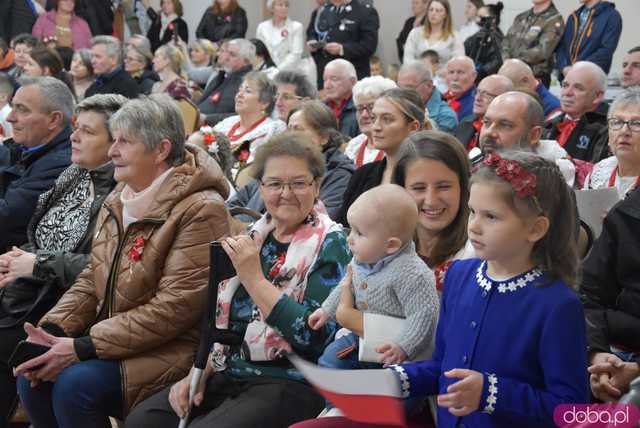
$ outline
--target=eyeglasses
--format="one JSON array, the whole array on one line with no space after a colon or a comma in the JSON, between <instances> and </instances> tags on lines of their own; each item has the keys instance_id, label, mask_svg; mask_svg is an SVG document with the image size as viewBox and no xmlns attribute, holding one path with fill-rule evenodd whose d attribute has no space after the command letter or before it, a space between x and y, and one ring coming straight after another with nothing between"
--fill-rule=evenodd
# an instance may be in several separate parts
<instances>
[{"instance_id":1,"label":"eyeglasses","mask_svg":"<svg viewBox=\"0 0 640 428\"><path fill-rule=\"evenodd\" d=\"M275 99L279 99L280 98L285 101L301 100L303 98L294 94L288 93L277 93Z\"/></svg>"},{"instance_id":2,"label":"eyeglasses","mask_svg":"<svg viewBox=\"0 0 640 428\"><path fill-rule=\"evenodd\" d=\"M481 90L477 90L476 93L476 97L479 97L491 100L495 99L498 96L495 94L493 94L486 91Z\"/></svg>"},{"instance_id":3,"label":"eyeglasses","mask_svg":"<svg viewBox=\"0 0 640 428\"><path fill-rule=\"evenodd\" d=\"M356 106L356 110L358 114L361 114L365 112L365 111L369 114L370 114L371 116L374 105L374 103L369 103L371 104L368 104Z\"/></svg>"},{"instance_id":4,"label":"eyeglasses","mask_svg":"<svg viewBox=\"0 0 640 428\"><path fill-rule=\"evenodd\" d=\"M621 130L626 124L632 132L640 133L640 120L636 120L626 121L616 118L609 118L608 121L608 125L610 129L616 131Z\"/></svg>"},{"instance_id":5,"label":"eyeglasses","mask_svg":"<svg viewBox=\"0 0 640 428\"><path fill-rule=\"evenodd\" d=\"M300 179L289 182L278 181L276 180L264 182L261 181L261 185L264 187L267 192L271 194L275 194L283 192L285 187L289 187L292 192L298 194L304 193L315 181L315 179L311 179L311 181L308 181Z\"/></svg>"}]
</instances>

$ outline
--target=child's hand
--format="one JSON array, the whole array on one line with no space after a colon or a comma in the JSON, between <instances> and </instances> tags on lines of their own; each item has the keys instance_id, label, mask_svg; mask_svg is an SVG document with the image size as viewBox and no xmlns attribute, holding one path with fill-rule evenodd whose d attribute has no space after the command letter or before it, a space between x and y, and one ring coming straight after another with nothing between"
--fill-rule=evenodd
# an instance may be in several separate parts
<instances>
[{"instance_id":1,"label":"child's hand","mask_svg":"<svg viewBox=\"0 0 640 428\"><path fill-rule=\"evenodd\" d=\"M377 352L382 354L378 361L386 367L395 364L399 364L405 361L408 357L406 353L400 346L393 342L389 342L376 349L376 353Z\"/></svg>"},{"instance_id":2,"label":"child's hand","mask_svg":"<svg viewBox=\"0 0 640 428\"><path fill-rule=\"evenodd\" d=\"M318 308L309 316L308 320L308 324L311 329L317 330L327 323L329 316L322 308Z\"/></svg>"},{"instance_id":3,"label":"child's hand","mask_svg":"<svg viewBox=\"0 0 640 428\"><path fill-rule=\"evenodd\" d=\"M448 408L449 412L455 416L460 417L468 415L479 408L483 388L484 378L483 374L476 371L464 369L454 369L444 373L447 378L457 378L462 379L447 388L447 394L440 394L437 398L437 402L439 406Z\"/></svg>"}]
</instances>

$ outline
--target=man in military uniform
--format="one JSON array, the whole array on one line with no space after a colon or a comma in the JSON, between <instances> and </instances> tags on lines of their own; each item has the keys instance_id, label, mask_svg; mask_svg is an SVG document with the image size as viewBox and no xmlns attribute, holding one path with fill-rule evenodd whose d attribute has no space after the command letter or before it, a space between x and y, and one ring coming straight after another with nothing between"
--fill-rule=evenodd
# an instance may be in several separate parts
<instances>
[{"instance_id":1,"label":"man in military uniform","mask_svg":"<svg viewBox=\"0 0 640 428\"><path fill-rule=\"evenodd\" d=\"M548 88L550 84L550 75L553 68L553 54L564 32L564 22L562 17L551 0L534 0L532 8L516 16L514 21L503 41L502 48L503 59L516 58L523 60L531 67L536 78L541 80L544 85Z\"/></svg>"},{"instance_id":2,"label":"man in military uniform","mask_svg":"<svg viewBox=\"0 0 640 428\"><path fill-rule=\"evenodd\" d=\"M335 59L342 58L352 63L356 69L358 80L369 76L370 71L369 58L376 50L378 41L379 19L377 11L369 4L365 4L360 0L329 0L313 12L307 32L307 42L317 66L318 84L319 89L323 87L323 75L326 64Z\"/></svg>"}]
</instances>

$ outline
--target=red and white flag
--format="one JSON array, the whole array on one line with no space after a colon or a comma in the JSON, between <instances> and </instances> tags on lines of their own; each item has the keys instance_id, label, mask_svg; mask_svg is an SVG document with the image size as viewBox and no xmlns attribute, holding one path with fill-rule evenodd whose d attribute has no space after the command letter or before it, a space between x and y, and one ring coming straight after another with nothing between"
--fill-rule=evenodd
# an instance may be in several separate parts
<instances>
[{"instance_id":1,"label":"red and white flag","mask_svg":"<svg viewBox=\"0 0 640 428\"><path fill-rule=\"evenodd\" d=\"M324 368L308 362L293 354L287 355L291 362L320 393L351 420L364 423L391 425L401 427L406 427L406 421L399 382L392 370L384 369L354 370L340 370Z\"/></svg>"}]
</instances>

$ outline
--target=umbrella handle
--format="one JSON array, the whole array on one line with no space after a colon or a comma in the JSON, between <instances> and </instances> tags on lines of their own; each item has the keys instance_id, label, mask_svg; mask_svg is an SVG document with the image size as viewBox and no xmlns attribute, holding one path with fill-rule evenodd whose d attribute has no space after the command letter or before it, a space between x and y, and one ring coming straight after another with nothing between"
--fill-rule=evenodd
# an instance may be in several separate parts
<instances>
[{"instance_id":1,"label":"umbrella handle","mask_svg":"<svg viewBox=\"0 0 640 428\"><path fill-rule=\"evenodd\" d=\"M186 414L180 421L178 428L186 428L190 414L191 409L194 398L204 370L194 367L192 375L190 382L189 393L188 406L188 410Z\"/></svg>"}]
</instances>

